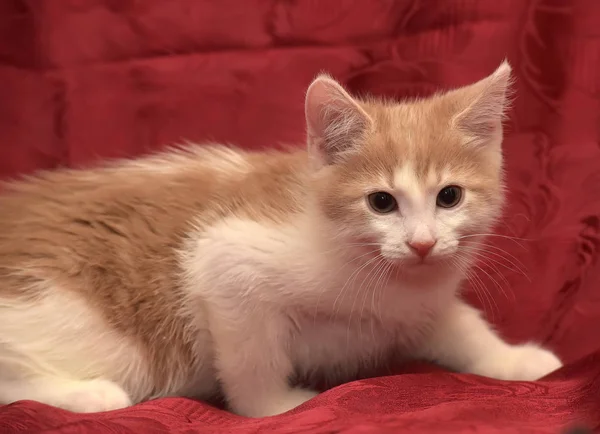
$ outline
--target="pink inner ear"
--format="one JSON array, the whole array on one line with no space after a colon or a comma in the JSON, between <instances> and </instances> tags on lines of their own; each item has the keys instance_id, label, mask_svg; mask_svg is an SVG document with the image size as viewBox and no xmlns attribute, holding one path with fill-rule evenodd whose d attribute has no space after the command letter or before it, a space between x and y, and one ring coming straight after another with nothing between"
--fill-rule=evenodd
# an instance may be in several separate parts
<instances>
[{"instance_id":1,"label":"pink inner ear","mask_svg":"<svg viewBox=\"0 0 600 434\"><path fill-rule=\"evenodd\" d=\"M496 135L501 127L505 112L509 104L508 95L510 91L510 67L507 63L503 63L492 75L474 84L450 93L451 97L455 99L457 106L464 106L461 112L453 119L453 123L460 128L482 140L487 140Z\"/></svg>"},{"instance_id":2,"label":"pink inner ear","mask_svg":"<svg viewBox=\"0 0 600 434\"><path fill-rule=\"evenodd\" d=\"M503 95L491 94L482 95L464 111L458 117L455 121L459 128L469 134L477 137L483 140L489 139L495 135L501 127L505 108L505 99Z\"/></svg>"},{"instance_id":3,"label":"pink inner ear","mask_svg":"<svg viewBox=\"0 0 600 434\"><path fill-rule=\"evenodd\" d=\"M489 137L496 133L500 125L501 117L499 117L498 121L492 120L481 120L469 123L467 118L466 124L462 126L473 134L482 138Z\"/></svg>"},{"instance_id":4,"label":"pink inner ear","mask_svg":"<svg viewBox=\"0 0 600 434\"><path fill-rule=\"evenodd\" d=\"M327 77L319 77L312 83L307 92L305 107L305 111L309 149L316 153L325 163L330 164L344 153L351 150L356 144L356 139L361 136L371 121L369 117L351 96L335 81Z\"/></svg>"},{"instance_id":5,"label":"pink inner ear","mask_svg":"<svg viewBox=\"0 0 600 434\"><path fill-rule=\"evenodd\" d=\"M305 107L305 112L308 132L311 137L317 137L323 135L325 128L324 109L329 99L329 93L327 89L327 84L322 80L317 80L308 88Z\"/></svg>"}]
</instances>

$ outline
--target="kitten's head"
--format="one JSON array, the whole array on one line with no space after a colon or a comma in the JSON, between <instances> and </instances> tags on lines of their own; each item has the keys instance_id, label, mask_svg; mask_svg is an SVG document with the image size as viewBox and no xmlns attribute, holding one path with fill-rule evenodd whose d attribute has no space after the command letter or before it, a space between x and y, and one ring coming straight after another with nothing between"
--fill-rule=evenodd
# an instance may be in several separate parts
<instances>
[{"instance_id":1,"label":"kitten's head","mask_svg":"<svg viewBox=\"0 0 600 434\"><path fill-rule=\"evenodd\" d=\"M316 193L319 210L344 239L373 244L385 259L409 269L424 269L423 264L450 264L456 261L469 243L489 231L500 214L503 198L502 153L502 122L507 103L511 69L506 61L490 76L474 84L426 99L403 103L353 99L335 80L321 75L309 87L306 98L306 110L309 154L315 166Z\"/></svg>"}]
</instances>

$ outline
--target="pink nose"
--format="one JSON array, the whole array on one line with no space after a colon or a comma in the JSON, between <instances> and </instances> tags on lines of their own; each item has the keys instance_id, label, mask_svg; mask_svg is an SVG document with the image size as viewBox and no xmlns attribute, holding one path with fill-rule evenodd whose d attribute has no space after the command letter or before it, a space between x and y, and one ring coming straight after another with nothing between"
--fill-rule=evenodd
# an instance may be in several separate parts
<instances>
[{"instance_id":1,"label":"pink nose","mask_svg":"<svg viewBox=\"0 0 600 434\"><path fill-rule=\"evenodd\" d=\"M407 243L410 249L414 252L419 256L423 258L428 255L431 250L436 243L436 240L430 240L426 241L421 241L409 242Z\"/></svg>"}]
</instances>

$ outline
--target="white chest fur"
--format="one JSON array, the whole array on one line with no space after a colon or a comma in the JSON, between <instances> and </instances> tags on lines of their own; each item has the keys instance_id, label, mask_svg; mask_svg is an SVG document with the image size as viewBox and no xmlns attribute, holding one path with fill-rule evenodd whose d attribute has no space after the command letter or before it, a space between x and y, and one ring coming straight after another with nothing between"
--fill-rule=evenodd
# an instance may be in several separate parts
<instances>
[{"instance_id":1,"label":"white chest fur","mask_svg":"<svg viewBox=\"0 0 600 434\"><path fill-rule=\"evenodd\" d=\"M400 347L408 349L427 332L432 319L448 297L454 296L446 285L456 285L456 281L445 281L442 287L414 287L420 284L409 279L402 281L383 265L367 266L358 272L361 265L348 260L338 247L308 234L301 225L269 226L246 220L228 219L197 235L182 256L190 300L201 299L209 313L209 327L232 330L239 328L261 338L279 342L299 371L345 365L351 370L358 364L367 364ZM428 285L439 285L441 280L435 278ZM219 330L211 330L213 335L220 335Z\"/></svg>"}]
</instances>

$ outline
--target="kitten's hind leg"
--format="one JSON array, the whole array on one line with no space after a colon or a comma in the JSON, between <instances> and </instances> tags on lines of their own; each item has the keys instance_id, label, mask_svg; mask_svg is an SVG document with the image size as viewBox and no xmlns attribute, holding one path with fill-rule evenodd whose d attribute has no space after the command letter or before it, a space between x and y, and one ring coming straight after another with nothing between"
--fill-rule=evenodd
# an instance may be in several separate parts
<instances>
[{"instance_id":1,"label":"kitten's hind leg","mask_svg":"<svg viewBox=\"0 0 600 434\"><path fill-rule=\"evenodd\" d=\"M122 388L112 381L100 379L79 381L49 377L32 377L19 379L0 379L0 404L6 404L23 400L31 400L79 413L90 413L114 410L132 405L130 398Z\"/></svg>"}]
</instances>

